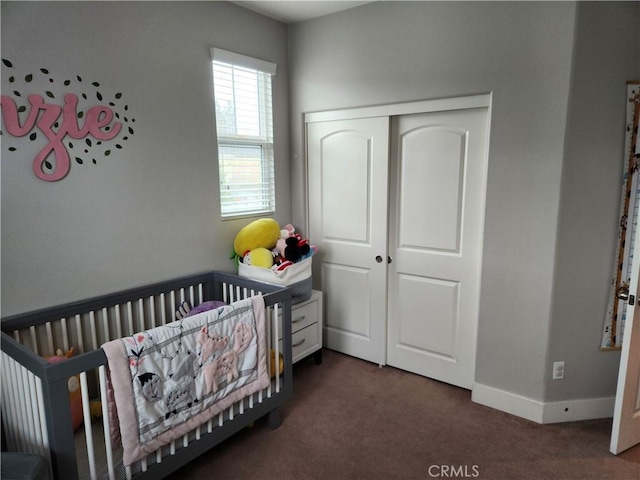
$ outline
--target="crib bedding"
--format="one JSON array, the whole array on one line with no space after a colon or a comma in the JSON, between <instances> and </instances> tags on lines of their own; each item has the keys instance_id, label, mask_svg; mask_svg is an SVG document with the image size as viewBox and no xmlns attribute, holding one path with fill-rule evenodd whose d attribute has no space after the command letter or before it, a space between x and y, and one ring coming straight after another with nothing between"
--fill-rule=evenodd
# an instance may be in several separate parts
<instances>
[{"instance_id":1,"label":"crib bedding","mask_svg":"<svg viewBox=\"0 0 640 480\"><path fill-rule=\"evenodd\" d=\"M235 402L266 387L270 382L266 362L265 304L262 297L258 295L181 319L168 324L105 343L102 347L107 357L114 404L110 410L117 413L123 452L123 462L125 466L132 464L212 418Z\"/></svg>"}]
</instances>

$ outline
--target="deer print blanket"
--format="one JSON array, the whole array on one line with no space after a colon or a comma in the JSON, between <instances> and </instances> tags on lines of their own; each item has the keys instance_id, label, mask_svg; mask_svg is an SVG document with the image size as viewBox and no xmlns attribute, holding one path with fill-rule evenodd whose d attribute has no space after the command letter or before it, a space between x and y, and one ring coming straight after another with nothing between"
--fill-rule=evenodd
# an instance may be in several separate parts
<instances>
[{"instance_id":1,"label":"deer print blanket","mask_svg":"<svg viewBox=\"0 0 640 480\"><path fill-rule=\"evenodd\" d=\"M109 371L122 442L124 466L128 466L205 422L240 399L269 385L266 361L265 325L265 308L262 296L253 297L178 320L169 324L106 343L102 347L108 359Z\"/></svg>"}]
</instances>

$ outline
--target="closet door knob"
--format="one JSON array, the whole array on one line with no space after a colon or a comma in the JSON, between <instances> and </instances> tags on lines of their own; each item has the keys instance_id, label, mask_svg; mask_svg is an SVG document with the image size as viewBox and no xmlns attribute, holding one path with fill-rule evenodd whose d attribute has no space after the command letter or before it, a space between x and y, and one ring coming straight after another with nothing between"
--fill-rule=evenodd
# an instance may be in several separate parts
<instances>
[{"instance_id":1,"label":"closet door knob","mask_svg":"<svg viewBox=\"0 0 640 480\"><path fill-rule=\"evenodd\" d=\"M383 257L379 255L377 256L376 256L375 260L377 261L375 262L381 263L383 261Z\"/></svg>"}]
</instances>

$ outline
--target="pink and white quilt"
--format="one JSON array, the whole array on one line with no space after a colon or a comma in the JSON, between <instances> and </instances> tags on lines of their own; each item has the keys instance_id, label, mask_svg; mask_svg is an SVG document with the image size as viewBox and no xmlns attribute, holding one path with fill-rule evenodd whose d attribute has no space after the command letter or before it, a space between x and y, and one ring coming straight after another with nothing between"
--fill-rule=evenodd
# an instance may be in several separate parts
<instances>
[{"instance_id":1,"label":"pink and white quilt","mask_svg":"<svg viewBox=\"0 0 640 480\"><path fill-rule=\"evenodd\" d=\"M222 307L177 320L169 324L106 343L102 346L108 359L109 373L115 404L112 409L117 412L123 450L123 464L128 466L205 422L237 401L269 385L266 360L265 313L264 299L260 296L255 296Z\"/></svg>"}]
</instances>

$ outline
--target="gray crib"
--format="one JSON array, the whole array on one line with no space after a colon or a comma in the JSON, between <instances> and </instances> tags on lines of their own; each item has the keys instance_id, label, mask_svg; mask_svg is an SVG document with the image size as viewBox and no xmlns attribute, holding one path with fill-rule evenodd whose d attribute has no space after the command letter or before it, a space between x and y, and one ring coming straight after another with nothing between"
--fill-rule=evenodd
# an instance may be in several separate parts
<instances>
[{"instance_id":1,"label":"gray crib","mask_svg":"<svg viewBox=\"0 0 640 480\"><path fill-rule=\"evenodd\" d=\"M279 408L292 396L291 295L289 288L259 282L227 273L207 272L47 309L3 318L1 326L2 372L2 431L7 451L38 454L48 460L52 478L63 480L76 479L164 478L259 418L267 416L270 427L277 428L280 424ZM211 420L131 466L123 466L116 447L111 445L109 418L105 411L92 416L92 409L103 408L107 405L105 382L107 359L100 345L109 341L172 322L181 303L187 301L194 305L211 300L221 300L228 303L255 295L262 294L267 308L267 352L273 350L277 359L281 353L284 360L284 370L271 372L272 382L267 388L240 400ZM79 375L81 386L84 424L74 432L67 379ZM74 356L60 363L49 363L43 358L54 354L57 349L66 349L74 347ZM274 368L267 358L269 369Z\"/></svg>"}]
</instances>

